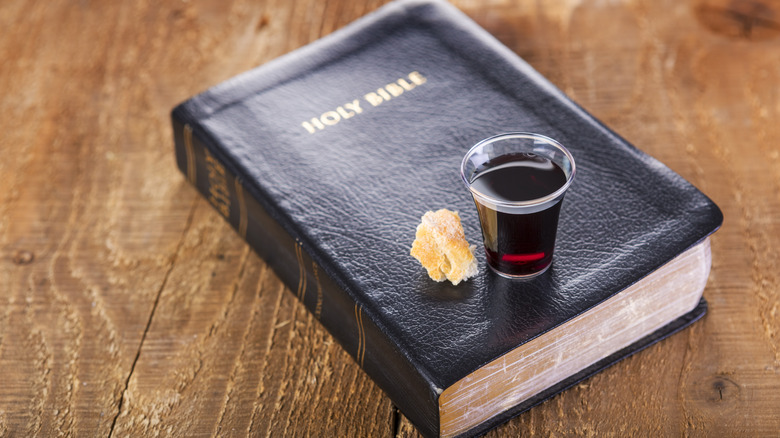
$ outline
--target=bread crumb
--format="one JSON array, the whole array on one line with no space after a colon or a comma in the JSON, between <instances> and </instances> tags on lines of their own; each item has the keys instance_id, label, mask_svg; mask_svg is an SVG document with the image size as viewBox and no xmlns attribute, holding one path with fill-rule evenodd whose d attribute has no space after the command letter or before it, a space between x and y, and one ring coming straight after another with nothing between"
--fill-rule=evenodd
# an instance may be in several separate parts
<instances>
[{"instance_id":1,"label":"bread crumb","mask_svg":"<svg viewBox=\"0 0 780 438\"><path fill-rule=\"evenodd\" d=\"M445 209L441 209L435 212L429 211L424 214L416 230L416 238L409 253L418 260L427 271L430 278L439 282L447 279L455 285L477 274L477 262L473 253L475 246L470 246L466 240L458 213Z\"/></svg>"}]
</instances>

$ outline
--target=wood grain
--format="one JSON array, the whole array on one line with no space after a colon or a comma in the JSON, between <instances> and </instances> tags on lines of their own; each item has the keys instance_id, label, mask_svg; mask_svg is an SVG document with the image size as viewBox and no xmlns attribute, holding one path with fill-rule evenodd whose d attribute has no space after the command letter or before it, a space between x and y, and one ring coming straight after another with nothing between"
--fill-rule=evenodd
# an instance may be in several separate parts
<instances>
[{"instance_id":1,"label":"wood grain","mask_svg":"<svg viewBox=\"0 0 780 438\"><path fill-rule=\"evenodd\" d=\"M173 158L169 111L174 105L199 91L323 36L380 6L385 0L358 2L336 0L57 2L8 0L0 3L0 242L0 436L258 435L263 436L419 436L414 428L273 274L178 173ZM638 354L490 432L488 436L545 435L617 435L764 436L780 431L780 284L778 258L780 236L780 3L771 0L607 1L456 0L458 6L577 101L627 139L671 167L713 198L725 212L725 226L712 238L713 266L707 289L710 313L692 328Z\"/></svg>"}]
</instances>

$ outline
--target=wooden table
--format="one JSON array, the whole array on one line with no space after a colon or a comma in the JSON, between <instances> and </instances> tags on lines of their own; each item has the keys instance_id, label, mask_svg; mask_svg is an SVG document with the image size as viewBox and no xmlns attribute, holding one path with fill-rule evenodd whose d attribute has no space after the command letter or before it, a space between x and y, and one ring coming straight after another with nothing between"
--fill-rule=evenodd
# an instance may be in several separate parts
<instances>
[{"instance_id":1,"label":"wooden table","mask_svg":"<svg viewBox=\"0 0 780 438\"><path fill-rule=\"evenodd\" d=\"M384 0L357 2L345 0L189 1L3 1L0 5L0 413L0 436L138 436L143 435L418 436L413 427L225 222L187 183L174 164L169 112L175 104L212 85L312 41L379 7ZM713 267L705 294L711 309L703 321L588 380L491 432L489 436L541 435L756 436L780 432L780 4L767 0L564 1L460 0L454 3L613 129L703 189L725 211L725 225L713 238Z\"/></svg>"}]
</instances>

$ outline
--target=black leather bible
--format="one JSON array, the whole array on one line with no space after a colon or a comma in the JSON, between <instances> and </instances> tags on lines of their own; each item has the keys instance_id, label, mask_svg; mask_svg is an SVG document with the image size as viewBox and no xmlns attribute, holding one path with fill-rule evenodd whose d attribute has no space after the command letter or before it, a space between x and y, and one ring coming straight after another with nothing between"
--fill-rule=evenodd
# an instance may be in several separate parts
<instances>
[{"instance_id":1,"label":"black leather bible","mask_svg":"<svg viewBox=\"0 0 780 438\"><path fill-rule=\"evenodd\" d=\"M188 180L202 193L425 436L470 436L484 432L611 364L679 330L701 317L707 309L702 295L710 267L709 236L722 224L719 208L683 178L627 142L583 110L518 57L455 8L442 1L399 0L322 39L214 87L176 107L172 114L177 164ZM446 208L459 211L468 241L482 248L479 220L470 194L459 178L459 163L466 151L479 140L506 131L531 131L555 138L570 149L578 165L578 174L563 203L553 265L544 275L528 281L507 280L492 273L478 250L479 274L456 286L432 281L409 252L417 224L425 211Z\"/></svg>"}]
</instances>

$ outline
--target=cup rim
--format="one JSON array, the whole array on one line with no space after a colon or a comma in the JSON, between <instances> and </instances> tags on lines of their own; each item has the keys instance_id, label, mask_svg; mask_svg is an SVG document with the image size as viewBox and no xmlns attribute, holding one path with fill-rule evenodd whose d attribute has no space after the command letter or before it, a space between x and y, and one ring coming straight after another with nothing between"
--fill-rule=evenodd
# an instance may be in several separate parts
<instances>
[{"instance_id":1,"label":"cup rim","mask_svg":"<svg viewBox=\"0 0 780 438\"><path fill-rule=\"evenodd\" d=\"M559 142L545 135L529 132L517 131L497 134L479 141L468 150L462 159L460 169L461 178L471 193L480 198L498 206L511 207L534 206L557 199L563 195L572 183L576 172L576 166L574 158L570 151ZM514 139L514 138L529 139L539 139L553 146L563 152L571 164L571 171L566 181L558 190L543 197L522 201L509 201L498 199L482 193L472 188L472 182L466 177L465 170L468 160L476 149L484 145L496 142L501 140Z\"/></svg>"}]
</instances>

